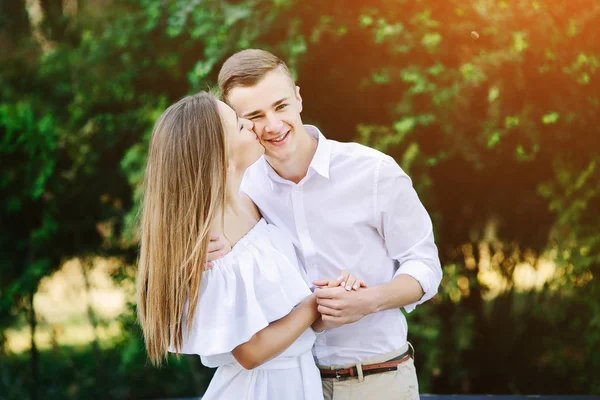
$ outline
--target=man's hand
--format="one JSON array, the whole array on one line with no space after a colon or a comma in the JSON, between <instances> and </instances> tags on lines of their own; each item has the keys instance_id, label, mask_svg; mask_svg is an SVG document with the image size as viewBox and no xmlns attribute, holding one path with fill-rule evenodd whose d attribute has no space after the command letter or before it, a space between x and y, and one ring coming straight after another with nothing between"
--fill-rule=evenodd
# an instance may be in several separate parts
<instances>
[{"instance_id":1,"label":"man's hand","mask_svg":"<svg viewBox=\"0 0 600 400\"><path fill-rule=\"evenodd\" d=\"M330 330L338 327L342 325L331 321L323 321L322 317L323 316L319 314L319 318L313 323L312 327L315 332L317 332L321 333L326 330Z\"/></svg>"},{"instance_id":2,"label":"man's hand","mask_svg":"<svg viewBox=\"0 0 600 400\"><path fill-rule=\"evenodd\" d=\"M214 265L213 262L214 261L221 258L225 255L222 249L226 246L221 240L220 235L216 235L212 235L208 246L207 257L207 261L204 267L205 271L206 270L212 269Z\"/></svg>"},{"instance_id":3,"label":"man's hand","mask_svg":"<svg viewBox=\"0 0 600 400\"><path fill-rule=\"evenodd\" d=\"M323 322L329 325L333 324L337 326L352 323L373 312L371 305L371 289L355 291L348 291L342 287L328 287L315 290L314 293L317 298L318 307L317 310L321 313Z\"/></svg>"}]
</instances>

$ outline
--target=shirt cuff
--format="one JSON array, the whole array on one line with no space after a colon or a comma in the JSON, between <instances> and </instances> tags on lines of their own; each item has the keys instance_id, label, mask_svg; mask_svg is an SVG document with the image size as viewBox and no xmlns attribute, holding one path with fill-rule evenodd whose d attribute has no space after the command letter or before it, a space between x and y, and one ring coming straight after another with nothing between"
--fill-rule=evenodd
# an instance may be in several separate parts
<instances>
[{"instance_id":1,"label":"shirt cuff","mask_svg":"<svg viewBox=\"0 0 600 400\"><path fill-rule=\"evenodd\" d=\"M437 292L437 290L431 290L434 279L433 272L431 271L431 267L424 262L419 260L409 260L400 265L394 276L394 279L400 275L409 275L418 281L425 294L419 300L403 307L407 313L411 312L419 305L425 302L434 296Z\"/></svg>"}]
</instances>

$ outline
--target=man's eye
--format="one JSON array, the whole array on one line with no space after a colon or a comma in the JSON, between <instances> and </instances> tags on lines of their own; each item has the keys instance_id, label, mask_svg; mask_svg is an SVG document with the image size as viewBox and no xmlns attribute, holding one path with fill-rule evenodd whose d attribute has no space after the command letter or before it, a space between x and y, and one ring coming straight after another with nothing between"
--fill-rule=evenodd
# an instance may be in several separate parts
<instances>
[{"instance_id":1,"label":"man's eye","mask_svg":"<svg viewBox=\"0 0 600 400\"><path fill-rule=\"evenodd\" d=\"M280 110L288 106L287 104L281 104L277 106L276 109L276 110Z\"/></svg>"}]
</instances>

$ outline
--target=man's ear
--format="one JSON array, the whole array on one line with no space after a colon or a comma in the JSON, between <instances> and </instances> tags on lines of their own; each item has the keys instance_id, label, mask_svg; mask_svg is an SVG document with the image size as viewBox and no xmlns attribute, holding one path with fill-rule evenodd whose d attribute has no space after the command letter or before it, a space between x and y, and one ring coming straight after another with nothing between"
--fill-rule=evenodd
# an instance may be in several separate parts
<instances>
[{"instance_id":1,"label":"man's ear","mask_svg":"<svg viewBox=\"0 0 600 400\"><path fill-rule=\"evenodd\" d=\"M301 112L303 108L302 105L302 98L300 94L300 87L298 86L296 86L295 95L300 105L300 109L299 111Z\"/></svg>"}]
</instances>

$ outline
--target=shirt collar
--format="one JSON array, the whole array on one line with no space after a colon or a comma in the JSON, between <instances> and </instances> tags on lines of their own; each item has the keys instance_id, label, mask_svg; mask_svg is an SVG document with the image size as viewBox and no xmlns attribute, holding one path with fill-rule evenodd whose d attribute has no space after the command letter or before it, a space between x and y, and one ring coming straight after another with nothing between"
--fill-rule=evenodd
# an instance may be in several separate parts
<instances>
[{"instance_id":1,"label":"shirt collar","mask_svg":"<svg viewBox=\"0 0 600 400\"><path fill-rule=\"evenodd\" d=\"M331 144L324 136L317 127L310 125L304 125L307 132L310 136L317 138L318 142L317 148L314 155L309 168L314 169L317 173L326 178L329 179L329 173L331 154Z\"/></svg>"},{"instance_id":2,"label":"shirt collar","mask_svg":"<svg viewBox=\"0 0 600 400\"><path fill-rule=\"evenodd\" d=\"M317 138L318 141L317 148L309 166L307 177L311 169L320 175L328 179L329 179L329 172L331 153L331 144L324 136L317 127L310 125L304 125L307 133L312 137ZM279 176L275 170L271 167L264 157L262 157L262 162L268 177L273 181L284 183L290 183Z\"/></svg>"}]
</instances>

